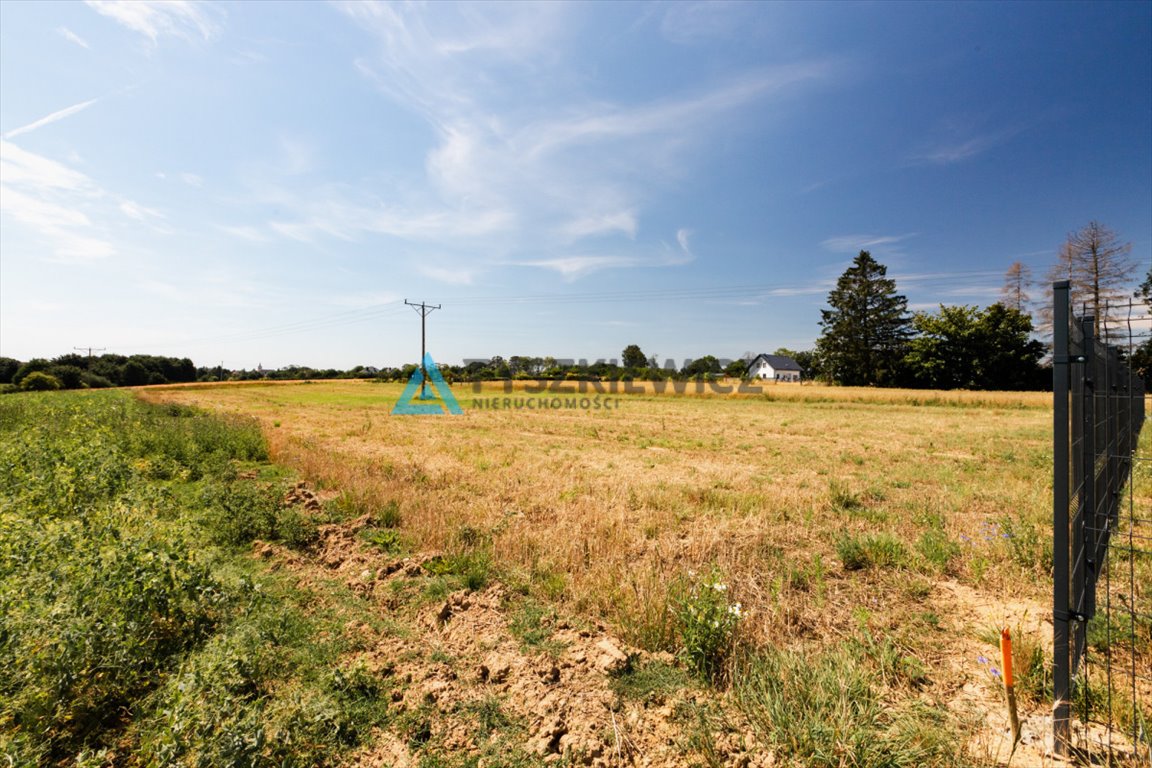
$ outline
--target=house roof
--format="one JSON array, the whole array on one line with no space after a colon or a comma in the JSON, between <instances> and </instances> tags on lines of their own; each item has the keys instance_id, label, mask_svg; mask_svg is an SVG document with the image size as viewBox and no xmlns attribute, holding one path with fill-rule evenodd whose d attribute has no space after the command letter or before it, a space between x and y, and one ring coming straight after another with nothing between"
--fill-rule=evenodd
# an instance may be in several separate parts
<instances>
[{"instance_id":1,"label":"house roof","mask_svg":"<svg viewBox=\"0 0 1152 768\"><path fill-rule=\"evenodd\" d=\"M803 371L802 367L791 358L786 356L765 354L759 354L749 364L749 369L759 361L764 359L774 370Z\"/></svg>"}]
</instances>

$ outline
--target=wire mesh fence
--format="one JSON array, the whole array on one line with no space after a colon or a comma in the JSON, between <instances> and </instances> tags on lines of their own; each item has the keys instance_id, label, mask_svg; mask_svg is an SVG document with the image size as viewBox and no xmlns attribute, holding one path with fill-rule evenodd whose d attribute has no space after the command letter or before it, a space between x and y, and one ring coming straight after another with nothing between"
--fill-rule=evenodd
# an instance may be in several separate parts
<instances>
[{"instance_id":1,"label":"wire mesh fence","mask_svg":"<svg viewBox=\"0 0 1152 768\"><path fill-rule=\"evenodd\" d=\"M1069 285L1064 281L1054 285L1054 482L1053 589L1054 659L1054 739L1057 753L1092 763L1152 765L1152 572L1152 430L1141 430L1146 422L1147 343L1151 333L1147 306L1136 303L1101 313L1104 317L1076 317L1069 301Z\"/></svg>"}]
</instances>

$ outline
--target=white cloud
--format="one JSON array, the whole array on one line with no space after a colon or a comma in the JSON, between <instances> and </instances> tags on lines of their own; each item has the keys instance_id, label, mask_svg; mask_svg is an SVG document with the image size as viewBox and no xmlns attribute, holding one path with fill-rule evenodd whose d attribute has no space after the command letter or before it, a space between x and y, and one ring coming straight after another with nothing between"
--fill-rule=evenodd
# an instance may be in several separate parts
<instances>
[{"instance_id":1,"label":"white cloud","mask_svg":"<svg viewBox=\"0 0 1152 768\"><path fill-rule=\"evenodd\" d=\"M205 3L198 3L187 0L86 0L86 4L102 15L110 18L125 27L146 36L154 45L161 36L175 36L191 41L198 38L209 42L219 34L219 26L212 17L210 7Z\"/></svg>"},{"instance_id":2,"label":"white cloud","mask_svg":"<svg viewBox=\"0 0 1152 768\"><path fill-rule=\"evenodd\" d=\"M69 168L60 163L27 151L5 139L0 139L0 166L3 172L0 176L0 184L22 188L34 188L58 192L72 192L95 196L99 196L101 192L96 184L85 175Z\"/></svg>"},{"instance_id":3,"label":"white cloud","mask_svg":"<svg viewBox=\"0 0 1152 768\"><path fill-rule=\"evenodd\" d=\"M71 262L86 261L107 257L115 252L114 246L102 237L83 208L101 201L105 194L91 179L54 161L26 151L6 140L0 140L0 212L23 224L48 246L54 260Z\"/></svg>"},{"instance_id":4,"label":"white cloud","mask_svg":"<svg viewBox=\"0 0 1152 768\"><path fill-rule=\"evenodd\" d=\"M179 173L179 178L187 185L199 188L203 186L203 178L195 173L185 172Z\"/></svg>"},{"instance_id":5,"label":"white cloud","mask_svg":"<svg viewBox=\"0 0 1152 768\"><path fill-rule=\"evenodd\" d=\"M3 139L11 139L71 116L86 109L99 99L92 99L70 106L50 114L31 123L14 129L3 134Z\"/></svg>"},{"instance_id":6,"label":"white cloud","mask_svg":"<svg viewBox=\"0 0 1152 768\"><path fill-rule=\"evenodd\" d=\"M153 209L138 204L131 201L126 200L120 203L119 208L122 213L131 218L138 221L145 221L151 218L164 218L163 214Z\"/></svg>"},{"instance_id":7,"label":"white cloud","mask_svg":"<svg viewBox=\"0 0 1152 768\"><path fill-rule=\"evenodd\" d=\"M925 142L917 149L909 153L906 161L912 165L951 165L971 159L1007 142L1026 130L1027 125L1019 125L988 131L979 131L963 121L954 119L945 122L936 132L946 135L946 138Z\"/></svg>"},{"instance_id":8,"label":"white cloud","mask_svg":"<svg viewBox=\"0 0 1152 768\"><path fill-rule=\"evenodd\" d=\"M65 26L61 26L56 29L56 32L66 39L73 43L86 49L90 49L90 45L82 38L74 32Z\"/></svg>"},{"instance_id":9,"label":"white cloud","mask_svg":"<svg viewBox=\"0 0 1152 768\"><path fill-rule=\"evenodd\" d=\"M676 233L676 239L682 251L688 256L692 256L689 240L692 233L691 230L681 228Z\"/></svg>"},{"instance_id":10,"label":"white cloud","mask_svg":"<svg viewBox=\"0 0 1152 768\"><path fill-rule=\"evenodd\" d=\"M610 269L646 267L668 267L690 263L694 258L689 246L690 230L680 229L675 233L679 248L675 249L665 244L655 247L643 247L628 253L585 253L515 261L514 265L547 269L557 272L566 280L571 281L595 272Z\"/></svg>"},{"instance_id":11,"label":"white cloud","mask_svg":"<svg viewBox=\"0 0 1152 768\"><path fill-rule=\"evenodd\" d=\"M627 256L585 255L575 255L554 258L522 261L517 265L543 268L558 272L567 280L572 280L604 269L615 268L634 267L639 264L635 258Z\"/></svg>"},{"instance_id":12,"label":"white cloud","mask_svg":"<svg viewBox=\"0 0 1152 768\"><path fill-rule=\"evenodd\" d=\"M693 44L733 37L749 22L751 4L721 0L707 0L700 2L677 2L669 4L660 24L660 31L667 40L680 44Z\"/></svg>"},{"instance_id":13,"label":"white cloud","mask_svg":"<svg viewBox=\"0 0 1152 768\"><path fill-rule=\"evenodd\" d=\"M418 271L428 277L443 283L459 285L467 285L472 283L474 278L474 272L466 269L454 268L447 268L425 265L418 266Z\"/></svg>"},{"instance_id":14,"label":"white cloud","mask_svg":"<svg viewBox=\"0 0 1152 768\"><path fill-rule=\"evenodd\" d=\"M111 256L118 250L110 238L110 227L127 218L137 222L164 217L158 211L109 193L88 176L59 162L28 151L7 140L0 139L0 212L23 225L46 245L53 261L86 262Z\"/></svg>"},{"instance_id":15,"label":"white cloud","mask_svg":"<svg viewBox=\"0 0 1152 768\"><path fill-rule=\"evenodd\" d=\"M875 235L861 234L840 236L829 238L819 244L826 249L834 252L853 253L863 250L881 249L887 251L895 250L888 246L893 246L913 236L917 233L909 233L900 235Z\"/></svg>"},{"instance_id":16,"label":"white cloud","mask_svg":"<svg viewBox=\"0 0 1152 768\"><path fill-rule=\"evenodd\" d=\"M736 123L739 112L774 96L827 79L834 71L828 62L802 62L740 73L724 81L671 89L639 104L612 103L589 97L580 86L583 77L567 55L579 55L568 40L581 8L556 3L534 4L397 5L358 1L338 6L378 40L376 52L355 64L383 93L425 120L437 141L425 158L427 195L406 198L401 206L387 200L359 201L346 189L335 197L344 203L318 212L315 200L306 204L291 228L281 219L281 234L298 237L323 231L322 221L341 233L353 229L424 240L436 246L437 257L471 268L479 263L546 267L572 279L610 266L654 266L667 262L647 255L661 244L639 237L647 205L668 185L682 179L716 135Z\"/></svg>"},{"instance_id":17,"label":"white cloud","mask_svg":"<svg viewBox=\"0 0 1152 768\"><path fill-rule=\"evenodd\" d=\"M616 233L622 233L632 238L636 237L638 224L635 212L631 210L593 215L587 215L580 218L566 222L559 229L559 233L570 241L591 237Z\"/></svg>"},{"instance_id":18,"label":"white cloud","mask_svg":"<svg viewBox=\"0 0 1152 768\"><path fill-rule=\"evenodd\" d=\"M250 242L261 243L269 242L271 238L257 227L246 225L237 225L235 226L224 226L220 227L221 230L233 236Z\"/></svg>"}]
</instances>

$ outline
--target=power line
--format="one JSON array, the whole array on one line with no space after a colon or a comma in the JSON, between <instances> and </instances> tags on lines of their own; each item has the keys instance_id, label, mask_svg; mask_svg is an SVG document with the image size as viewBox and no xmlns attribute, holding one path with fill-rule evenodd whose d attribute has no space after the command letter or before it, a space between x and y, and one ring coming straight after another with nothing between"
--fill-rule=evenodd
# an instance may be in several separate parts
<instances>
[{"instance_id":1,"label":"power line","mask_svg":"<svg viewBox=\"0 0 1152 768\"><path fill-rule=\"evenodd\" d=\"M83 351L87 350L88 356L88 365L90 369L91 363L94 351L99 351L101 352L106 351L107 348L79 347L74 347L75 350L79 351Z\"/></svg>"},{"instance_id":2,"label":"power line","mask_svg":"<svg viewBox=\"0 0 1152 768\"><path fill-rule=\"evenodd\" d=\"M423 302L416 304L405 299L404 304L414 308L421 316L421 389L420 400L427 399L426 393L427 371L425 362L426 358L425 344L426 338L425 328L427 316L433 311L441 308L441 305L428 305Z\"/></svg>"}]
</instances>

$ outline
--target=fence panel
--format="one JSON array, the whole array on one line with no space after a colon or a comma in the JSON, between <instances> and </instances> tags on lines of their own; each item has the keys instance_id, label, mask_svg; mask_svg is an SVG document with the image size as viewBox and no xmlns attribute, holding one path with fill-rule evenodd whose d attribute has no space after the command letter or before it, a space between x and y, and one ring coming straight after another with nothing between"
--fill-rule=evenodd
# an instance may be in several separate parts
<instances>
[{"instance_id":1,"label":"fence panel","mask_svg":"<svg viewBox=\"0 0 1152 768\"><path fill-rule=\"evenodd\" d=\"M1121 332L1104 327L1101 334L1110 344L1096 338L1096 318L1073 316L1068 282L1054 283L1053 395L1054 399L1053 506L1054 743L1057 754L1097 763L1152 765L1152 740L1149 733L1152 699L1152 433L1141 436L1146 417L1145 380L1124 363L1151 335L1147 306L1130 304Z\"/></svg>"}]
</instances>

